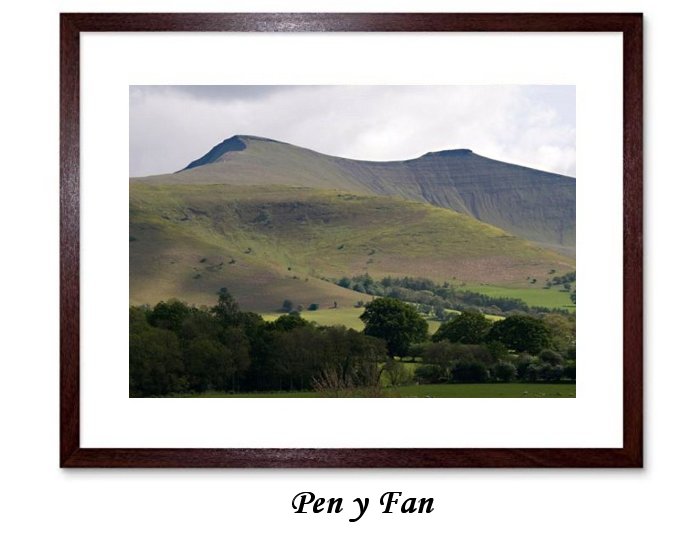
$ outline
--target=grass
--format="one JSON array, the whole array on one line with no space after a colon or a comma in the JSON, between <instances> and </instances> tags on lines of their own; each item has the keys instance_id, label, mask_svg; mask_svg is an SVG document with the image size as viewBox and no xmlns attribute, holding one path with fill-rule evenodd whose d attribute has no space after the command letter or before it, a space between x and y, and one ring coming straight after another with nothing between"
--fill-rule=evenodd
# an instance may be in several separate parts
<instances>
[{"instance_id":1,"label":"grass","mask_svg":"<svg viewBox=\"0 0 700 544\"><path fill-rule=\"evenodd\" d=\"M314 311L305 311L300 314L306 320L315 322L321 326L343 325L348 328L360 331L364 329L364 323L358 318L365 309L351 307L349 308L333 308L321 309ZM265 313L261 316L267 321L273 321L284 314L280 313Z\"/></svg>"},{"instance_id":2,"label":"grass","mask_svg":"<svg viewBox=\"0 0 700 544\"><path fill-rule=\"evenodd\" d=\"M538 383L534 384L514 383L495 383L491 384L451 384L411 385L385 389L387 396L405 398L569 398L576 398L576 385L567 383L559 384L552 384ZM238 394L211 392L190 396L200 398L321 398L320 394L313 391L293 392L245 393Z\"/></svg>"},{"instance_id":3,"label":"grass","mask_svg":"<svg viewBox=\"0 0 700 544\"><path fill-rule=\"evenodd\" d=\"M314 311L304 311L300 313L301 317L309 321L315 322L321 326L332 326L339 325L359 331L364 330L364 324L359 317L364 311L364 307L340 307L338 308L324 308ZM434 319L427 319L429 334L433 334L439 327L442 323ZM279 312L269 312L261 314L266 321L274 321L283 314Z\"/></svg>"},{"instance_id":4,"label":"grass","mask_svg":"<svg viewBox=\"0 0 700 544\"><path fill-rule=\"evenodd\" d=\"M463 289L479 293L493 297L504 297L520 299L530 306L536 306L554 309L566 309L570 311L575 311L575 305L571 303L570 293L560 291L560 286L554 286L549 289L545 289L541 286L523 287L514 287L483 284L473 284L465 283ZM546 277L542 282L546 282Z\"/></svg>"},{"instance_id":5,"label":"grass","mask_svg":"<svg viewBox=\"0 0 700 544\"><path fill-rule=\"evenodd\" d=\"M425 204L380 196L369 196L314 189L286 187L238 187L227 185L148 185L130 183L130 303L153 303L175 297L199 304L210 303L220 287L227 287L247 310L274 312L286 298L305 307L314 302L327 309L335 300L344 307L369 298L339 287L328 279L368 273L374 277L395 276L428 277L437 281L464 282L487 281L498 285L525 284L527 276L544 276L550 269L573 270L574 261L517 238L467 215Z\"/></svg>"},{"instance_id":6,"label":"grass","mask_svg":"<svg viewBox=\"0 0 700 544\"><path fill-rule=\"evenodd\" d=\"M472 153L467 160L442 160L436 155L416 160L379 163L341 159L283 143L244 136L245 150L228 154L224 160L174 174L138 179L141 183L195 185L230 184L241 186L270 186L275 185L300 186L361 194L388 194L419 202L432 202L453 210L478 212L484 221L501 227L508 232L555 246L562 244L573 248L575 241L575 180L491 160ZM480 172L479 176L472 176L471 172Z\"/></svg>"}]
</instances>

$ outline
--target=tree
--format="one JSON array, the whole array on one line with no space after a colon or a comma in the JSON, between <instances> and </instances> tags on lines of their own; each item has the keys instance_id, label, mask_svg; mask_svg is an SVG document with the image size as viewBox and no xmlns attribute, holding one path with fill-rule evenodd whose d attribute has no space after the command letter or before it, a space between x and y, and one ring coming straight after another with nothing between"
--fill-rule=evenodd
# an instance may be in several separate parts
<instances>
[{"instance_id":1,"label":"tree","mask_svg":"<svg viewBox=\"0 0 700 544\"><path fill-rule=\"evenodd\" d=\"M229 388L235 371L229 363L232 358L231 352L217 340L211 338L200 336L188 343L184 350L185 370L193 390L200 392L213 389L220 390Z\"/></svg>"},{"instance_id":2,"label":"tree","mask_svg":"<svg viewBox=\"0 0 700 544\"><path fill-rule=\"evenodd\" d=\"M285 299L282 304L282 310L286 312L290 312L292 311L294 307L294 303L290 300L289 299Z\"/></svg>"},{"instance_id":3,"label":"tree","mask_svg":"<svg viewBox=\"0 0 700 544\"><path fill-rule=\"evenodd\" d=\"M218 292L218 304L212 308L212 312L224 326L229 326L238 324L240 315L239 306L227 288L223 287Z\"/></svg>"},{"instance_id":4,"label":"tree","mask_svg":"<svg viewBox=\"0 0 700 544\"><path fill-rule=\"evenodd\" d=\"M298 313L294 312L279 317L272 323L272 327L276 330L281 331L289 331L293 329L310 325L310 322L302 318Z\"/></svg>"},{"instance_id":5,"label":"tree","mask_svg":"<svg viewBox=\"0 0 700 544\"><path fill-rule=\"evenodd\" d=\"M402 356L406 354L411 344L426 340L428 335L428 323L416 310L413 306L395 299L385 298L378 298L365 306L365 310L360 318L365 325L364 333L369 336L384 339L390 356Z\"/></svg>"},{"instance_id":6,"label":"tree","mask_svg":"<svg viewBox=\"0 0 700 544\"><path fill-rule=\"evenodd\" d=\"M478 344L483 341L491 328L491 324L488 320L482 313L475 311L464 311L458 316L441 325L432 338L435 343L444 340L456 343L469 344Z\"/></svg>"},{"instance_id":7,"label":"tree","mask_svg":"<svg viewBox=\"0 0 700 544\"><path fill-rule=\"evenodd\" d=\"M576 342L576 325L575 316L571 315L567 315L551 313L544 316L543 320L547 327L549 328L552 340L552 346L561 352L565 352L571 348L575 348Z\"/></svg>"},{"instance_id":8,"label":"tree","mask_svg":"<svg viewBox=\"0 0 700 544\"><path fill-rule=\"evenodd\" d=\"M221 379L224 389L237 390L237 382L240 378L240 375L248 369L251 363L250 352L250 343L243 328L239 327L227 327L223 332L221 336L222 344L227 348L230 355L224 362L222 369L222 374Z\"/></svg>"},{"instance_id":9,"label":"tree","mask_svg":"<svg viewBox=\"0 0 700 544\"><path fill-rule=\"evenodd\" d=\"M527 352L531 354L536 354L551 345L551 335L549 330L543 321L529 316L519 315L515 315L494 323L488 336L488 340L501 342L510 349L520 352Z\"/></svg>"},{"instance_id":10,"label":"tree","mask_svg":"<svg viewBox=\"0 0 700 544\"><path fill-rule=\"evenodd\" d=\"M148 315L148 321L151 325L162 329L166 329L177 332L186 318L191 315L193 309L180 300L172 299L167 302L159 302Z\"/></svg>"},{"instance_id":11,"label":"tree","mask_svg":"<svg viewBox=\"0 0 700 544\"><path fill-rule=\"evenodd\" d=\"M131 307L130 312L130 321L129 344L130 353L129 364L129 384L130 396L135 397L161 395L173 392L179 392L184 388L182 356L176 334L170 330L154 327L148 324L144 310Z\"/></svg>"}]
</instances>

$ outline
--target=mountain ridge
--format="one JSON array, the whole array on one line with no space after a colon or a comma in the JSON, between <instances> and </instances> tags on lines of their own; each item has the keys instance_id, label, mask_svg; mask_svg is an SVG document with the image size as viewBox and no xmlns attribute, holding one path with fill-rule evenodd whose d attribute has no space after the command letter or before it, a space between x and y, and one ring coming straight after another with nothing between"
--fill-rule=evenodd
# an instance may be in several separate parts
<instances>
[{"instance_id":1,"label":"mountain ridge","mask_svg":"<svg viewBox=\"0 0 700 544\"><path fill-rule=\"evenodd\" d=\"M470 215L479 220L496 226L516 235L571 256L575 253L575 178L542 171L484 157L468 149L452 149L429 152L415 158L397 161L366 161L333 156L272 139L248 135L236 135L222 141L201 157L188 164L184 169L174 173L131 179L145 184L179 184L282 185L346 191L359 194L400 197L410 201L423 202Z\"/></svg>"}]
</instances>

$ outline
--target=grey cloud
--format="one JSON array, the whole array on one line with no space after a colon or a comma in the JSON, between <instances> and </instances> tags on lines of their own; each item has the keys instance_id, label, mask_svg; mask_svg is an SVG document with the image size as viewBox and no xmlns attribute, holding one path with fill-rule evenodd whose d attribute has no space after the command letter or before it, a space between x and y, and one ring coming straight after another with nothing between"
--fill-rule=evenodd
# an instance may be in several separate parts
<instances>
[{"instance_id":1,"label":"grey cloud","mask_svg":"<svg viewBox=\"0 0 700 544\"><path fill-rule=\"evenodd\" d=\"M202 155L219 142L235 134L251 134L284 141L333 155L370 160L394 160L414 157L429 151L463 147L493 158L575 176L575 88L570 86L132 86L130 90L130 175L135 176L175 171Z\"/></svg>"}]
</instances>

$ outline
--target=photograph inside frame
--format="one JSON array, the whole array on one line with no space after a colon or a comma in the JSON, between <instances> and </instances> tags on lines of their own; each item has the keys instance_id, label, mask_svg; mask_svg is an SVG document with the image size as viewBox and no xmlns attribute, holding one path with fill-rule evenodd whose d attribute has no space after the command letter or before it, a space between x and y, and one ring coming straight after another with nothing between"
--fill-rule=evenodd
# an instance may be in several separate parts
<instances>
[{"instance_id":1,"label":"photograph inside frame","mask_svg":"<svg viewBox=\"0 0 700 544\"><path fill-rule=\"evenodd\" d=\"M330 398L575 398L576 394L576 87L568 85L390 86L209 86L130 86L129 277L129 397Z\"/></svg>"}]
</instances>

